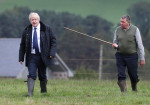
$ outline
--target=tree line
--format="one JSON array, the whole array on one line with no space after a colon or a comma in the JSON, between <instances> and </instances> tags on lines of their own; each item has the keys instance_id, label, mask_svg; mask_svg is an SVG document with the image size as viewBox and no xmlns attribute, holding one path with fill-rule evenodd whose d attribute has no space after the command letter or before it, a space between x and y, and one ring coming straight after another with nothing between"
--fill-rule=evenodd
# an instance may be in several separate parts
<instances>
[{"instance_id":1,"label":"tree line","mask_svg":"<svg viewBox=\"0 0 150 105\"><path fill-rule=\"evenodd\" d=\"M111 72L116 72L115 59L114 55L115 51L111 46L106 44L84 36L79 35L75 33L65 30L64 31L64 27L66 27L71 28L76 30L90 35L104 40L112 42L113 37L114 27L113 23L110 22L100 17L94 15L90 15L84 18L80 16L72 14L67 12L57 13L53 11L49 11L45 10L41 11L35 10L35 12L38 12L42 21L51 27L57 39L58 46L57 48L57 52L65 61L69 66L70 68L75 70L83 66L84 66L85 69L89 68L95 70L96 72L98 71L99 61L99 55L100 45L103 44L103 59L104 57L103 64L103 71L113 73ZM31 11L28 7L19 7L15 6L12 10L8 10L0 14L0 38L20 38L22 34L23 29L29 24L30 24L29 21L28 16ZM148 41L150 36L149 32L150 22L150 3L148 2L138 2L127 9L127 13L131 16L131 20L134 25L138 26L141 31L142 37L144 44L146 52L146 57L150 58L149 54L150 48L149 43L150 45L150 41ZM141 73L146 72L148 72L149 65L144 66L146 67L140 69L145 69L147 70L141 72ZM119 19L118 22L119 24Z\"/></svg>"}]
</instances>

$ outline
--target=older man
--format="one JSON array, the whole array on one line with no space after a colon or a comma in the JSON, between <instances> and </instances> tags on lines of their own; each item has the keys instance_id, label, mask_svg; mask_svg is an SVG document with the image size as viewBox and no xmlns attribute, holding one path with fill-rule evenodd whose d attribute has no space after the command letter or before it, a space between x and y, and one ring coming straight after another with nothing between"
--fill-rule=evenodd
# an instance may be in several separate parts
<instances>
[{"instance_id":1,"label":"older man","mask_svg":"<svg viewBox=\"0 0 150 105\"><path fill-rule=\"evenodd\" d=\"M47 87L46 89L47 82L46 71L46 67L52 64L53 63L53 59L55 55L56 49L56 39L52 32L51 28L41 22L38 14L34 12L33 12L29 14L29 20L31 24L26 27L23 32L20 45L19 54L19 62L22 64L24 61L24 57L26 54L26 65L28 68L28 72L29 72L27 81L28 93L26 96L32 96L33 94L34 87L34 83L37 77L37 69L38 71L38 76L40 81L41 93L43 93L47 92Z\"/></svg>"},{"instance_id":2,"label":"older man","mask_svg":"<svg viewBox=\"0 0 150 105\"><path fill-rule=\"evenodd\" d=\"M135 91L137 91L137 82L139 81L137 73L138 63L138 56L137 52L139 51L140 57L140 64L141 66L145 65L145 57L144 48L143 46L141 37L139 29L135 26L130 24L130 16L126 15L125 15L121 17L120 22L120 26L115 30L113 43L112 46L113 47L117 49L116 57L116 61L118 70L118 84L120 88L121 92L125 92L126 90L126 78L125 69L127 66L129 76L131 81L132 90Z\"/></svg>"}]
</instances>

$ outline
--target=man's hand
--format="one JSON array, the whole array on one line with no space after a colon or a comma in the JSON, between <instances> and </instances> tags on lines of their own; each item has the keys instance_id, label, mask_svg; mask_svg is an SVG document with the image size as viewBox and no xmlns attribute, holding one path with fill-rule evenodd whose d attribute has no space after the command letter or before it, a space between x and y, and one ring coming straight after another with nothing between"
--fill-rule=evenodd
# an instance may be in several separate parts
<instances>
[{"instance_id":1,"label":"man's hand","mask_svg":"<svg viewBox=\"0 0 150 105\"><path fill-rule=\"evenodd\" d=\"M143 60L140 61L140 66L143 66L147 63Z\"/></svg>"},{"instance_id":2,"label":"man's hand","mask_svg":"<svg viewBox=\"0 0 150 105\"><path fill-rule=\"evenodd\" d=\"M50 56L50 59L54 57Z\"/></svg>"},{"instance_id":3,"label":"man's hand","mask_svg":"<svg viewBox=\"0 0 150 105\"><path fill-rule=\"evenodd\" d=\"M115 43L113 43L112 46L114 48L118 48L118 45Z\"/></svg>"}]
</instances>

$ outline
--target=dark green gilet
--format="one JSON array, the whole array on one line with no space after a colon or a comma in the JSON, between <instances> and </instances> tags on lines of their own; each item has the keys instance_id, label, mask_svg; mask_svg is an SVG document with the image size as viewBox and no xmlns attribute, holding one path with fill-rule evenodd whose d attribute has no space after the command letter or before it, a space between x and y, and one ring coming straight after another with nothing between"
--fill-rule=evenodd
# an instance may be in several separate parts
<instances>
[{"instance_id":1,"label":"dark green gilet","mask_svg":"<svg viewBox=\"0 0 150 105\"><path fill-rule=\"evenodd\" d=\"M126 31L121 27L118 27L116 33L118 41L118 45L119 45L117 52L121 53L122 54L129 54L136 53L137 52L137 48L136 37L135 36L137 27L133 25L131 25L129 29Z\"/></svg>"}]
</instances>

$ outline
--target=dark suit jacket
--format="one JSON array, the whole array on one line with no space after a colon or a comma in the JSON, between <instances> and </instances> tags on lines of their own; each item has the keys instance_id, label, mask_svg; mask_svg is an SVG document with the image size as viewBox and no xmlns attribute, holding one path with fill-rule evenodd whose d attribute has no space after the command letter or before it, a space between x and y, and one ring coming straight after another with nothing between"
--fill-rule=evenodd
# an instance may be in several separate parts
<instances>
[{"instance_id":1,"label":"dark suit jacket","mask_svg":"<svg viewBox=\"0 0 150 105\"><path fill-rule=\"evenodd\" d=\"M54 58L50 59L50 56L54 57L55 56L56 48L56 40L55 36L54 36L52 31L50 27L48 26L47 26L41 22L40 23L41 27L40 32L40 40L41 46L40 44L41 48L41 53L42 59L45 65L48 66L52 64L53 63L53 59ZM26 58L25 56L26 59L25 61L26 61L25 65L28 66L28 59L31 53L31 49L32 37L32 26L31 24L25 28L22 35L19 51L19 62L22 61L24 61L24 57L26 54Z\"/></svg>"}]
</instances>

